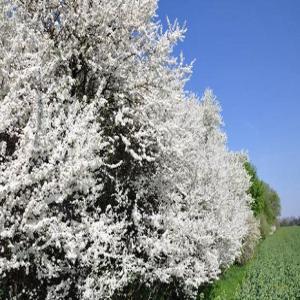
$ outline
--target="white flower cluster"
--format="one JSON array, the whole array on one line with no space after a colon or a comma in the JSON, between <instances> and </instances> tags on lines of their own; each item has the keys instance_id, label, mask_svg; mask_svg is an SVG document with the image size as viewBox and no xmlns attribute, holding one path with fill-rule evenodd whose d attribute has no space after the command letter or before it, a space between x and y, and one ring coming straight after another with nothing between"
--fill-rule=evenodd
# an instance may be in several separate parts
<instances>
[{"instance_id":1,"label":"white flower cluster","mask_svg":"<svg viewBox=\"0 0 300 300\"><path fill-rule=\"evenodd\" d=\"M186 297L195 297L199 285L217 278L221 268L230 265L240 253L242 241L247 232L247 220L250 214L249 179L244 168L244 155L228 151L218 104L211 91L207 90L201 100L184 92L184 85L191 73L191 68L172 55L172 47L183 37L185 30L176 23L164 32L155 18L157 0L13 0L2 1L0 21L0 274L0 286L8 299L111 299L137 283L152 287L157 284L177 284Z\"/></svg>"}]
</instances>

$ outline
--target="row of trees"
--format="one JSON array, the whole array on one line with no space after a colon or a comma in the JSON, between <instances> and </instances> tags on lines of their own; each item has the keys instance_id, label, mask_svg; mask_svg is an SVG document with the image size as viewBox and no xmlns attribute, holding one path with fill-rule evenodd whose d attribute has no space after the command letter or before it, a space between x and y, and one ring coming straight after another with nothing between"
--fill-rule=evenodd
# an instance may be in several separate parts
<instances>
[{"instance_id":1,"label":"row of trees","mask_svg":"<svg viewBox=\"0 0 300 300\"><path fill-rule=\"evenodd\" d=\"M276 191L273 189L266 183L258 177L255 167L250 163L246 161L245 167L247 171L251 178L251 186L249 192L254 200L252 203L251 207L254 213L255 217L259 220L260 224L260 230L262 237L266 237L268 235L273 231L275 227L279 225L278 220L280 213L280 198Z\"/></svg>"},{"instance_id":2,"label":"row of trees","mask_svg":"<svg viewBox=\"0 0 300 300\"><path fill-rule=\"evenodd\" d=\"M286 217L288 218L284 218L280 219L280 226L300 226L300 217Z\"/></svg>"},{"instance_id":3,"label":"row of trees","mask_svg":"<svg viewBox=\"0 0 300 300\"><path fill-rule=\"evenodd\" d=\"M267 218L273 219L272 213L267 217L268 207L260 204L259 197L252 199L254 182L244 168L247 158L242 154L229 151L226 145L226 136L223 131L219 105L211 90L207 90L201 100L185 91L184 86L191 73L191 67L172 55L173 46L184 37L185 30L176 23L164 32L155 17L157 0L63 0L38 1L34 0L2 1L0 25L0 243L0 283L5 299L116 299L140 297L142 288L148 290L150 298L161 291L166 291L170 299L196 298L198 286L217 278L221 270L232 264L247 246L247 238L257 224L251 209L259 216L263 210Z\"/></svg>"},{"instance_id":4,"label":"row of trees","mask_svg":"<svg viewBox=\"0 0 300 300\"><path fill-rule=\"evenodd\" d=\"M245 264L253 257L258 243L261 238L266 238L268 235L273 234L278 226L278 218L280 214L280 199L277 193L267 184L258 177L255 167L248 161L244 165L250 179L251 184L248 192L251 196L253 200L251 204L251 209L253 213L252 217L248 219L248 232L243 241L242 254L237 259L237 263L241 264Z\"/></svg>"}]
</instances>

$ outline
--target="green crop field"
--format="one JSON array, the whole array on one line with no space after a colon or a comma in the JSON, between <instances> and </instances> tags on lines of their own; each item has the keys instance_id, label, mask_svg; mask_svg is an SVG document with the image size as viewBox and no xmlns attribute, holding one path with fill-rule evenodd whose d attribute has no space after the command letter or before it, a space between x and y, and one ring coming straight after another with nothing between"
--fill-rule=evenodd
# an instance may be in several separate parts
<instances>
[{"instance_id":1,"label":"green crop field","mask_svg":"<svg viewBox=\"0 0 300 300\"><path fill-rule=\"evenodd\" d=\"M205 295L204 299L225 300L300 300L300 227L285 227L280 229L274 234L261 243L257 251L256 257L247 265L242 267L234 266L227 271L219 281L215 283L209 295Z\"/></svg>"}]
</instances>

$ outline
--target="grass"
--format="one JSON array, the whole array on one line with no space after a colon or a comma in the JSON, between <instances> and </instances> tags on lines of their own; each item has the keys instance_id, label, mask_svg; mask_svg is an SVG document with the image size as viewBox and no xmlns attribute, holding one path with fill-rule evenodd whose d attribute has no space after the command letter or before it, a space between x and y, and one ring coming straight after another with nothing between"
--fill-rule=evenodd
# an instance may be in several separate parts
<instances>
[{"instance_id":1,"label":"grass","mask_svg":"<svg viewBox=\"0 0 300 300\"><path fill-rule=\"evenodd\" d=\"M204 292L202 299L209 300L300 300L300 227L285 227L279 229L276 233L265 240L259 245L255 256L250 262L243 266L239 266L235 265L230 268L221 276L220 280L216 281L211 287Z\"/></svg>"},{"instance_id":2,"label":"grass","mask_svg":"<svg viewBox=\"0 0 300 300\"><path fill-rule=\"evenodd\" d=\"M235 299L236 293L240 290L241 286L245 279L248 271L251 265L252 260L245 265L239 265L235 264L225 271L221 276L219 280L215 281L212 285L205 288L199 296L198 299L211 300L225 300Z\"/></svg>"},{"instance_id":3,"label":"grass","mask_svg":"<svg viewBox=\"0 0 300 300\"><path fill-rule=\"evenodd\" d=\"M216 281L213 285L211 290L209 291L208 295L205 295L204 299L207 299L208 296L211 299L219 300L228 299L234 299L234 296L239 289L241 285L245 278L247 271L248 267L248 263L247 265L243 266L234 265L227 270L221 277L220 280Z\"/></svg>"}]
</instances>

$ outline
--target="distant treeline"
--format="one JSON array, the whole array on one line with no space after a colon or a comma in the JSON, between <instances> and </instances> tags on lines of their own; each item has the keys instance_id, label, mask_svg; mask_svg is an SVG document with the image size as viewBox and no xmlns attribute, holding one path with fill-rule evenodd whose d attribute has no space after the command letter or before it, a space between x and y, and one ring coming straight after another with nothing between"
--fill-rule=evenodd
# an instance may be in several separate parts
<instances>
[{"instance_id":1,"label":"distant treeline","mask_svg":"<svg viewBox=\"0 0 300 300\"><path fill-rule=\"evenodd\" d=\"M286 218L282 218L280 221L280 225L283 226L300 226L300 217L288 217Z\"/></svg>"}]
</instances>

